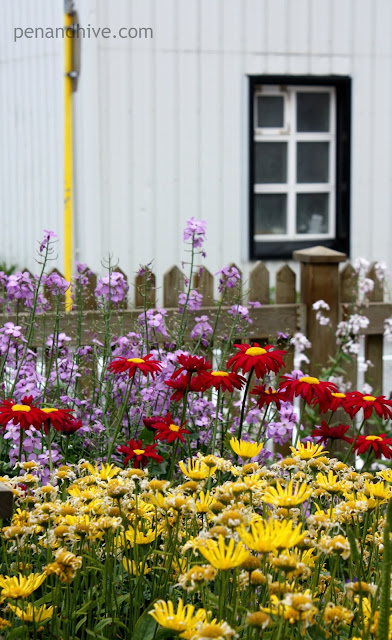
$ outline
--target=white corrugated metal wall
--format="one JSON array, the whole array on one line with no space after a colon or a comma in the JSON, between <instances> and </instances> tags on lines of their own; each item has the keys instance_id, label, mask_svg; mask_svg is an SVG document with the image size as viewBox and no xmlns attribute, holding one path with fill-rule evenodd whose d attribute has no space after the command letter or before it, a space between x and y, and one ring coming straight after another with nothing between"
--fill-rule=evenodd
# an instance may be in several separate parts
<instances>
[{"instance_id":1,"label":"white corrugated metal wall","mask_svg":"<svg viewBox=\"0 0 392 640\"><path fill-rule=\"evenodd\" d=\"M345 74L353 77L352 148L352 255L389 261L392 236L391 195L392 113L392 3L388 0L113 0L80 0L76 3L82 26L110 27L113 34L121 27L153 27L154 39L89 38L82 41L82 73L75 101L76 257L97 270L108 251L117 256L124 271L131 274L139 265L153 259L158 274L184 258L180 235L185 220L191 216L208 220L207 266L214 271L233 260L247 270L249 265L244 254L247 214L243 196L246 143L244 92L246 74ZM8 228L2 242L2 254L21 265L32 265L32 247L42 228L54 228L62 235L62 110L62 41L12 40L8 33L19 21L27 25L62 24L62 0L2 0L6 33L0 55L1 135L0 161L1 211Z\"/></svg>"}]
</instances>

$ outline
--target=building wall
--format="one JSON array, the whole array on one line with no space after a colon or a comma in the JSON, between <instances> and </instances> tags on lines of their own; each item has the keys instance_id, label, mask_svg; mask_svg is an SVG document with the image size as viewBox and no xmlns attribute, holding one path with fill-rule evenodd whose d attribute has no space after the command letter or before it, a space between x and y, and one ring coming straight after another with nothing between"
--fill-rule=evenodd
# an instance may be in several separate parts
<instances>
[{"instance_id":1,"label":"building wall","mask_svg":"<svg viewBox=\"0 0 392 640\"><path fill-rule=\"evenodd\" d=\"M98 271L101 259L111 253L129 275L152 258L159 277L169 266L186 258L181 241L182 229L187 218L194 216L208 221L207 265L213 273L233 260L248 272L246 186L247 128L246 74L342 74L353 76L352 114L351 239L352 255L391 262L390 251L392 236L391 196L392 112L392 2L386 0L112 0L77 0L81 26L110 27L114 33L121 27L153 27L154 39L87 38L82 41L82 71L75 99L75 257ZM60 237L60 259L62 226L62 40L5 40L0 56L1 135L0 162L1 214L7 230L1 241L1 256L32 268L33 246L42 228L54 228ZM7 34L19 20L27 25L62 24L62 0L2 0Z\"/></svg>"}]
</instances>

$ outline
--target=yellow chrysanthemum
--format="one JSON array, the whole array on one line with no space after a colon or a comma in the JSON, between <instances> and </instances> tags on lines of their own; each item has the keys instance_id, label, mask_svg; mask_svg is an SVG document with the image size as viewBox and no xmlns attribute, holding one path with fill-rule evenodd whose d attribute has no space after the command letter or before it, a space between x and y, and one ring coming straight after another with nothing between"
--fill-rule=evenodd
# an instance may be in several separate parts
<instances>
[{"instance_id":1,"label":"yellow chrysanthemum","mask_svg":"<svg viewBox=\"0 0 392 640\"><path fill-rule=\"evenodd\" d=\"M218 541L210 539L205 540L198 548L200 552L213 567L220 570L228 570L236 567L240 565L249 557L250 553L241 542L235 543L233 538L230 539L228 545L226 545L223 536L219 534Z\"/></svg>"},{"instance_id":2,"label":"yellow chrysanthemum","mask_svg":"<svg viewBox=\"0 0 392 640\"><path fill-rule=\"evenodd\" d=\"M54 611L54 606L47 607L45 604L40 607L34 607L32 604L28 603L25 609L22 609L17 606L9 605L9 607L15 614L19 619L25 622L33 622L37 624L41 624L47 621L52 618Z\"/></svg>"},{"instance_id":3,"label":"yellow chrysanthemum","mask_svg":"<svg viewBox=\"0 0 392 640\"><path fill-rule=\"evenodd\" d=\"M295 546L300 543L306 535L301 533L301 523L294 528L292 520L286 520L280 521L271 519L267 521L262 520L251 523L249 532L243 525L239 530L239 534L242 540L248 548L259 553L267 553L279 549L287 549Z\"/></svg>"},{"instance_id":4,"label":"yellow chrysanthemum","mask_svg":"<svg viewBox=\"0 0 392 640\"><path fill-rule=\"evenodd\" d=\"M151 570L145 563L143 567L143 562L140 562L138 567L134 560L129 560L125 557L123 557L122 563L125 570L132 576L147 575Z\"/></svg>"},{"instance_id":5,"label":"yellow chrysanthemum","mask_svg":"<svg viewBox=\"0 0 392 640\"><path fill-rule=\"evenodd\" d=\"M201 491L198 499L195 504L195 508L197 513L208 513L211 509L211 505L215 502L215 497L210 495L210 491L205 492Z\"/></svg>"},{"instance_id":6,"label":"yellow chrysanthemum","mask_svg":"<svg viewBox=\"0 0 392 640\"><path fill-rule=\"evenodd\" d=\"M330 470L327 476L319 472L317 476L316 484L319 488L329 493L342 493L345 489L346 483L340 481L338 476L336 475Z\"/></svg>"},{"instance_id":7,"label":"yellow chrysanthemum","mask_svg":"<svg viewBox=\"0 0 392 640\"><path fill-rule=\"evenodd\" d=\"M163 529L161 526L156 529L148 529L147 531L143 531L139 529L131 528L126 531L125 534L126 541L129 542L132 547L136 544L137 545L145 545L149 544L155 540L159 536ZM125 537L122 534L120 537L121 538Z\"/></svg>"},{"instance_id":8,"label":"yellow chrysanthemum","mask_svg":"<svg viewBox=\"0 0 392 640\"><path fill-rule=\"evenodd\" d=\"M46 573L40 574L31 574L26 577L21 574L12 577L6 576L0 576L1 599L11 598L15 599L28 597L43 583L46 578Z\"/></svg>"},{"instance_id":9,"label":"yellow chrysanthemum","mask_svg":"<svg viewBox=\"0 0 392 640\"><path fill-rule=\"evenodd\" d=\"M266 503L281 507L288 508L297 506L309 498L312 493L312 489L308 487L307 483L298 484L294 486L291 480L286 487L282 487L278 481L276 487L268 487L266 490L262 499Z\"/></svg>"},{"instance_id":10,"label":"yellow chrysanthemum","mask_svg":"<svg viewBox=\"0 0 392 640\"><path fill-rule=\"evenodd\" d=\"M318 445L311 443L309 441L305 444L299 443L297 448L293 447L290 447L293 455L300 458L300 460L308 460L324 455L329 452L325 451L322 445L318 444Z\"/></svg>"},{"instance_id":11,"label":"yellow chrysanthemum","mask_svg":"<svg viewBox=\"0 0 392 640\"><path fill-rule=\"evenodd\" d=\"M119 474L121 469L113 464L104 464L103 462L99 468L96 462L94 467L91 463L87 463L86 468L93 476L97 477L102 480L106 480L111 479Z\"/></svg>"},{"instance_id":12,"label":"yellow chrysanthemum","mask_svg":"<svg viewBox=\"0 0 392 640\"><path fill-rule=\"evenodd\" d=\"M219 623L215 617L211 622L204 623L204 625L197 629L194 635L192 635L192 640L206 640L210 639L219 640L226 640L235 636L236 636L235 631L231 628L227 622L222 620Z\"/></svg>"},{"instance_id":13,"label":"yellow chrysanthemum","mask_svg":"<svg viewBox=\"0 0 392 640\"><path fill-rule=\"evenodd\" d=\"M370 497L378 501L382 501L387 500L391 497L392 492L392 488L382 482L372 483L365 479L365 484L366 492Z\"/></svg>"},{"instance_id":14,"label":"yellow chrysanthemum","mask_svg":"<svg viewBox=\"0 0 392 640\"><path fill-rule=\"evenodd\" d=\"M203 609L199 609L195 614L195 607L190 604L184 605L182 599L180 599L177 606L177 610L176 612L172 601L167 602L160 600L154 604L154 611L150 611L149 613L159 625L174 632L179 633L190 630L193 630L199 622L203 622L206 618L206 611Z\"/></svg>"},{"instance_id":15,"label":"yellow chrysanthemum","mask_svg":"<svg viewBox=\"0 0 392 640\"><path fill-rule=\"evenodd\" d=\"M179 466L184 475L194 480L201 480L207 478L215 472L216 467L210 467L200 460L196 459L188 459L186 467L183 461L179 461Z\"/></svg>"},{"instance_id":16,"label":"yellow chrysanthemum","mask_svg":"<svg viewBox=\"0 0 392 640\"><path fill-rule=\"evenodd\" d=\"M263 443L249 442L232 437L230 440L230 445L234 452L240 457L245 460L255 457L259 454L263 447Z\"/></svg>"},{"instance_id":17,"label":"yellow chrysanthemum","mask_svg":"<svg viewBox=\"0 0 392 640\"><path fill-rule=\"evenodd\" d=\"M377 472L377 475L387 482L392 483L392 469L388 469L381 471Z\"/></svg>"}]
</instances>

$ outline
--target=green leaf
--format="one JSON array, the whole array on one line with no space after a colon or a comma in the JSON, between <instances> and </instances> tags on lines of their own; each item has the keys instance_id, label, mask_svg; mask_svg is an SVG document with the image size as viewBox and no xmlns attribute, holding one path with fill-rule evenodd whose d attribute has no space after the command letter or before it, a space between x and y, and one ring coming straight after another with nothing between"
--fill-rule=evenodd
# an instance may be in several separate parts
<instances>
[{"instance_id":1,"label":"green leaf","mask_svg":"<svg viewBox=\"0 0 392 640\"><path fill-rule=\"evenodd\" d=\"M105 628L107 625L112 624L113 620L112 618L106 618L104 619L103 619L95 625L94 630L94 632L98 632Z\"/></svg>"},{"instance_id":2,"label":"green leaf","mask_svg":"<svg viewBox=\"0 0 392 640\"><path fill-rule=\"evenodd\" d=\"M132 640L152 640L155 635L155 640L156 640L156 633L158 625L154 619L149 615L149 611L153 608L151 605L142 615L138 620L135 626L134 631L132 636Z\"/></svg>"}]
</instances>

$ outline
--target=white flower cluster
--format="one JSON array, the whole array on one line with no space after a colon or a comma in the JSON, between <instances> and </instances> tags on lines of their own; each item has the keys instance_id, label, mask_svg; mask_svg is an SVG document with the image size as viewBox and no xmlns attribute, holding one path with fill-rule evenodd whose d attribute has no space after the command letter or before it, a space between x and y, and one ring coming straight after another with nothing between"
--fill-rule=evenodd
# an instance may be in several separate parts
<instances>
[{"instance_id":1,"label":"white flower cluster","mask_svg":"<svg viewBox=\"0 0 392 640\"><path fill-rule=\"evenodd\" d=\"M323 311L330 311L330 306L323 300L317 300L312 306L313 310L316 311L316 319L319 323L322 326L326 326L330 325L330 318L329 318L323 314Z\"/></svg>"},{"instance_id":2,"label":"white flower cluster","mask_svg":"<svg viewBox=\"0 0 392 640\"><path fill-rule=\"evenodd\" d=\"M345 353L350 353L355 355L359 354L360 347L359 340L359 335L362 329L366 329L370 322L368 317L357 314L349 315L348 321L342 321L338 324L336 333L337 343L338 345L342 345L342 348Z\"/></svg>"}]
</instances>

